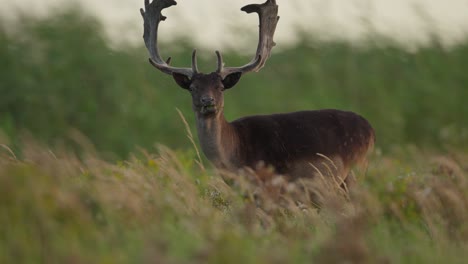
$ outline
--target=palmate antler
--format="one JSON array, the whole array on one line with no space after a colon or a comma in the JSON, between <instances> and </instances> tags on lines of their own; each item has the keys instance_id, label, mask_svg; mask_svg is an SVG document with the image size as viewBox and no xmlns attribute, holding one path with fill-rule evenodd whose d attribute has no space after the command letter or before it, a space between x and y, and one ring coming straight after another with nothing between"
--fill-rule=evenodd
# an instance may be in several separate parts
<instances>
[{"instance_id":1,"label":"palmate antler","mask_svg":"<svg viewBox=\"0 0 468 264\"><path fill-rule=\"evenodd\" d=\"M221 53L217 50L216 52L218 59L218 67L217 71L223 78L228 75L235 72L242 72L242 74L254 71L257 72L263 67L266 61L270 56L271 50L276 44L273 40L274 33L279 19L278 12L278 7L276 4L276 0L268 0L263 4L253 4L245 6L240 10L250 13L254 12L258 13L260 25L259 26L259 40L255 57L254 57L250 63L240 67L224 67Z\"/></svg>"},{"instance_id":2,"label":"palmate antler","mask_svg":"<svg viewBox=\"0 0 468 264\"><path fill-rule=\"evenodd\" d=\"M258 13L260 22L259 29L259 41L255 57L246 65L239 67L224 67L222 56L220 52L216 51L218 62L218 66L216 72L223 78L228 75L235 72L246 73L254 71L259 71L264 65L266 61L270 56L271 50L275 45L273 38L277 23L279 19L278 15L278 7L275 0L268 0L263 4L253 4L245 6L241 9L247 13ZM157 44L159 21L163 21L167 18L161 14L161 10L177 4L175 0L153 0L150 4L150 0L145 0L145 10L140 9L144 22L144 41L150 55L150 63L155 67L161 71L168 74L179 73L191 78L194 74L198 73L196 50L193 51L192 58L192 68L180 68L169 66L171 58L165 61L160 56Z\"/></svg>"},{"instance_id":3,"label":"palmate antler","mask_svg":"<svg viewBox=\"0 0 468 264\"><path fill-rule=\"evenodd\" d=\"M190 78L196 73L198 73L196 50L193 51L192 56L192 68L179 68L170 66L171 56L165 61L161 58L157 44L159 23L167 18L161 14L161 10L177 4L175 0L155 0L150 3L150 0L145 0L145 10L139 9L144 21L144 33L143 37L150 56L149 60L152 65L161 71L168 74L178 73L185 75Z\"/></svg>"}]
</instances>

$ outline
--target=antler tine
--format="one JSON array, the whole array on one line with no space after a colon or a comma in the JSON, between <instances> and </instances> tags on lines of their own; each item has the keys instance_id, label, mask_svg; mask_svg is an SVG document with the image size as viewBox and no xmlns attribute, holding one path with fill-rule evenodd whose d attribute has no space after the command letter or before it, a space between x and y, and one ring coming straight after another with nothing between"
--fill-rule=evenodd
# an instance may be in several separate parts
<instances>
[{"instance_id":1,"label":"antler tine","mask_svg":"<svg viewBox=\"0 0 468 264\"><path fill-rule=\"evenodd\" d=\"M167 74L179 73L191 78L193 74L198 72L196 61L196 50L192 55L192 68L183 68L173 67L169 65L170 61L170 57L166 62L161 58L157 44L158 44L158 31L159 23L167 18L161 14L162 10L177 4L176 0L153 0L150 4L150 0L144 0L145 10L141 9L140 10L144 23L144 36L143 34L144 41L150 55L149 61L154 67Z\"/></svg>"},{"instance_id":2,"label":"antler tine","mask_svg":"<svg viewBox=\"0 0 468 264\"><path fill-rule=\"evenodd\" d=\"M192 70L194 74L199 72L197 62L197 51L198 50L194 49L192 55Z\"/></svg>"},{"instance_id":3,"label":"antler tine","mask_svg":"<svg viewBox=\"0 0 468 264\"><path fill-rule=\"evenodd\" d=\"M223 69L224 69L224 65L223 60L221 53L217 50L215 52L217 56L217 68L216 72L218 73L222 73Z\"/></svg>"},{"instance_id":4,"label":"antler tine","mask_svg":"<svg viewBox=\"0 0 468 264\"><path fill-rule=\"evenodd\" d=\"M276 45L273 39L274 33L279 19L278 12L278 7L276 4L276 0L268 0L262 4L252 4L244 6L241 10L250 13L256 12L259 16L260 25L259 26L259 40L255 57L251 61L250 63L240 67L228 67L224 68L221 55L219 52L216 53L218 57L218 71L223 78L233 72L242 72L242 74L254 71L259 71L265 64L271 53L271 49Z\"/></svg>"}]
</instances>

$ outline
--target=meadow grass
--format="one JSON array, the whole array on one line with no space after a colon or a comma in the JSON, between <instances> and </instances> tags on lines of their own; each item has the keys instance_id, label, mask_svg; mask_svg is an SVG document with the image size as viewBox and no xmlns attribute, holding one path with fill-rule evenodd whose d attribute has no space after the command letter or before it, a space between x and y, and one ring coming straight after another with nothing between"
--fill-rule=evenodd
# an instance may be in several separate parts
<instances>
[{"instance_id":1,"label":"meadow grass","mask_svg":"<svg viewBox=\"0 0 468 264\"><path fill-rule=\"evenodd\" d=\"M235 174L216 171L209 166L201 167L195 151L177 153L163 146L149 152L142 150L128 160L117 163L109 163L92 154L82 153L80 158L70 152L57 150L53 152L43 146L30 142L23 147L23 157L20 161L9 150L1 151L0 166L0 263L253 263L463 263L468 256L468 157L466 153L454 152L442 156L423 152L415 148L408 148L389 156L373 155L367 172L357 174L358 183L345 195L336 189L335 185L319 179L290 182L266 169Z\"/></svg>"}]
</instances>

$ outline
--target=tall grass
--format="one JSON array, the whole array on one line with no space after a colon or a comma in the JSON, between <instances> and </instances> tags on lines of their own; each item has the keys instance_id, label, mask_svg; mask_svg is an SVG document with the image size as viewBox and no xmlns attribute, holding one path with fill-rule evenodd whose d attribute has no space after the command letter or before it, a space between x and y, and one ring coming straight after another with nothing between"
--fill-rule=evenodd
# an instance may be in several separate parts
<instances>
[{"instance_id":1,"label":"tall grass","mask_svg":"<svg viewBox=\"0 0 468 264\"><path fill-rule=\"evenodd\" d=\"M267 170L252 171L237 175L201 169L194 154L174 152L160 145L156 154L149 154L144 151L125 162L115 164L104 161L89 153L79 158L67 151L51 151L30 141L23 148L23 158L19 160L9 151L0 151L0 263L7 263L225 263L463 263L468 253L468 157L461 152L443 156L432 155L413 148L405 149L396 156L373 156L368 173L358 175L358 183L351 191L349 197L335 190L334 186L320 180L303 180L291 183Z\"/></svg>"}]
</instances>

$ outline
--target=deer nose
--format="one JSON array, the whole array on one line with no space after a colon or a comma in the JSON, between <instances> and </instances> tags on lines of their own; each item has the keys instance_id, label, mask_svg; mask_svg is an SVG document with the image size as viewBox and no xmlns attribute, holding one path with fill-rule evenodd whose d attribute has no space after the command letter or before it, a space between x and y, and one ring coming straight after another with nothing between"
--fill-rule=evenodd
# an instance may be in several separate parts
<instances>
[{"instance_id":1,"label":"deer nose","mask_svg":"<svg viewBox=\"0 0 468 264\"><path fill-rule=\"evenodd\" d=\"M214 99L213 97L207 96L203 96L205 97L201 97L201 103L204 105L213 105L215 100Z\"/></svg>"}]
</instances>

